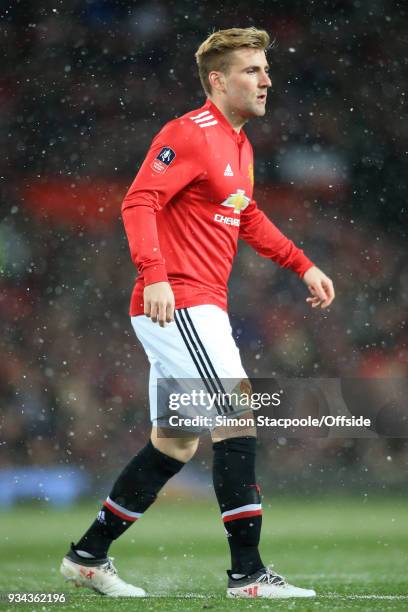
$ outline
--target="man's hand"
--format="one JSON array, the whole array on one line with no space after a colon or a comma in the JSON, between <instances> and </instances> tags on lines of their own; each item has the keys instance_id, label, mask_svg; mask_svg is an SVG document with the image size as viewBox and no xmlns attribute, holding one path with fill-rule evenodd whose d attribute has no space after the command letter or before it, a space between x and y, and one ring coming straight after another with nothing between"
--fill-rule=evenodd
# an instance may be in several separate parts
<instances>
[{"instance_id":1,"label":"man's hand","mask_svg":"<svg viewBox=\"0 0 408 612\"><path fill-rule=\"evenodd\" d=\"M307 270L303 277L303 279L313 297L309 297L305 300L310 303L313 309L319 306L323 309L327 308L333 301L335 297L334 288L331 279L324 274L320 269L314 266Z\"/></svg>"},{"instance_id":2,"label":"man's hand","mask_svg":"<svg viewBox=\"0 0 408 612\"><path fill-rule=\"evenodd\" d=\"M167 282L159 282L147 286L144 290L144 314L151 319L154 323L158 322L161 327L165 326L166 322L169 323L174 320L175 300L173 292L169 283Z\"/></svg>"}]
</instances>

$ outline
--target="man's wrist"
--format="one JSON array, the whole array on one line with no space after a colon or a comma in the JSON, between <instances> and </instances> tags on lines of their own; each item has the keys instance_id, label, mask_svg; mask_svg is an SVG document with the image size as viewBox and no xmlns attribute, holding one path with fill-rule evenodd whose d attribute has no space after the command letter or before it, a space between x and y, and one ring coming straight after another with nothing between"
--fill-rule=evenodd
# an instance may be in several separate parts
<instances>
[{"instance_id":1,"label":"man's wrist","mask_svg":"<svg viewBox=\"0 0 408 612\"><path fill-rule=\"evenodd\" d=\"M302 261L301 264L295 267L294 270L299 276L302 280L303 279L306 272L313 267L315 267L315 264L307 258L305 256L305 261Z\"/></svg>"},{"instance_id":2,"label":"man's wrist","mask_svg":"<svg viewBox=\"0 0 408 612\"><path fill-rule=\"evenodd\" d=\"M143 270L144 284L145 287L159 282L169 282L166 270L165 263L161 264L155 264Z\"/></svg>"}]
</instances>

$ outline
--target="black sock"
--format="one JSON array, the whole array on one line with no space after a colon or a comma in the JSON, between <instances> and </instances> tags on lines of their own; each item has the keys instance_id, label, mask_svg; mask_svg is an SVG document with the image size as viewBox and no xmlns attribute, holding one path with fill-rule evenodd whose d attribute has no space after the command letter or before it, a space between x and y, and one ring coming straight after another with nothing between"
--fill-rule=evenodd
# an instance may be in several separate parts
<instances>
[{"instance_id":1,"label":"black sock","mask_svg":"<svg viewBox=\"0 0 408 612\"><path fill-rule=\"evenodd\" d=\"M85 551L91 554L96 558L106 557L110 544L129 528L148 508L156 499L158 493L165 483L183 467L184 463L164 454L154 447L150 440L148 444L132 459L119 476L95 521L74 547L74 550Z\"/></svg>"},{"instance_id":2,"label":"black sock","mask_svg":"<svg viewBox=\"0 0 408 612\"><path fill-rule=\"evenodd\" d=\"M231 573L249 575L264 567L258 551L262 520L262 513L260 493L255 477L256 437L240 437L227 439L213 444L214 455L213 472L213 483L227 534L231 555Z\"/></svg>"}]
</instances>

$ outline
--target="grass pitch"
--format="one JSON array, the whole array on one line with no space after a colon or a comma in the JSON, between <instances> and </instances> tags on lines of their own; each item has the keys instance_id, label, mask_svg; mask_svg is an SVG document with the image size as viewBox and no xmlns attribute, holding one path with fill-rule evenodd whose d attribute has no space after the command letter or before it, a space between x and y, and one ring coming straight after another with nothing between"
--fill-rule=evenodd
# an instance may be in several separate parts
<instances>
[{"instance_id":1,"label":"grass pitch","mask_svg":"<svg viewBox=\"0 0 408 612\"><path fill-rule=\"evenodd\" d=\"M56 510L38 506L20 507L0 513L0 544L1 556L0 591L37 592L66 592L70 600L66 605L34 604L16 605L0 604L0 610L24 609L45 612L53 610L115 611L158 610L162 611L201 610L294 610L298 611L365 610L408 610L408 556L407 503L401 499L339 498L313 500L289 499L264 500L264 523L262 543L262 558L296 585L315 588L319 596L312 600L290 600L283 602L269 600L229 600L225 599L226 577L225 570L228 566L227 544L215 502L191 502L187 498L171 500L163 496L149 511L143 519L129 530L112 548L116 566L123 578L145 588L151 597L139 600L130 599L116 600L107 599L82 589L66 586L58 571L60 561L70 541L78 538L96 514L99 505L74 507L70 510Z\"/></svg>"}]
</instances>

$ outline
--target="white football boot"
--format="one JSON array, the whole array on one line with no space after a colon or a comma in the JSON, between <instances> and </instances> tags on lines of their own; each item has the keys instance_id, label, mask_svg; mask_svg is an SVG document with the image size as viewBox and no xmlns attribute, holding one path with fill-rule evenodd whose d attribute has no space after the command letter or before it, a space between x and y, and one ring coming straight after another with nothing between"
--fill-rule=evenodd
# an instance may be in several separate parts
<instances>
[{"instance_id":1,"label":"white football boot","mask_svg":"<svg viewBox=\"0 0 408 612\"><path fill-rule=\"evenodd\" d=\"M232 598L253 598L257 597L275 599L302 598L316 597L316 592L311 589L305 589L293 586L287 583L284 578L273 571L269 568L263 568L252 575L239 579L233 579L228 571L229 578L227 592L227 597Z\"/></svg>"},{"instance_id":2,"label":"white football boot","mask_svg":"<svg viewBox=\"0 0 408 612\"><path fill-rule=\"evenodd\" d=\"M111 597L145 597L146 593L142 588L136 587L123 581L119 577L111 559L107 558L96 562L96 560L81 558L72 548L63 559L59 570L66 580L72 582L79 587L86 587L106 596Z\"/></svg>"}]
</instances>

